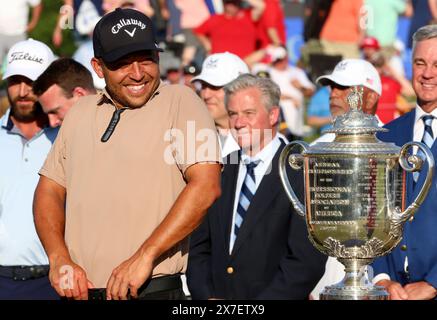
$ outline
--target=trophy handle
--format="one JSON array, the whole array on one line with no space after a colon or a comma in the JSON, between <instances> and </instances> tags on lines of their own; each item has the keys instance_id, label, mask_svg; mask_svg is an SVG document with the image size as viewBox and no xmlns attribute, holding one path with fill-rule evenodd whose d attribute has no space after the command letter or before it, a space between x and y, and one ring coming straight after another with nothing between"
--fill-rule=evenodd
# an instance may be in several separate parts
<instances>
[{"instance_id":1,"label":"trophy handle","mask_svg":"<svg viewBox=\"0 0 437 320\"><path fill-rule=\"evenodd\" d=\"M286 171L287 160L292 169L297 170L302 169L304 160L302 153L308 149L309 145L302 141L296 141L288 144L283 150L280 155L279 162L279 173L281 180L283 186L285 190L287 195L296 211L300 216L305 217L305 209L304 205L300 202L295 193L289 181ZM297 145L301 146L302 150L300 154L290 154L291 150Z\"/></svg>"},{"instance_id":2,"label":"trophy handle","mask_svg":"<svg viewBox=\"0 0 437 320\"><path fill-rule=\"evenodd\" d=\"M399 162L402 168L408 172L414 172L422 170L423 160L416 155L408 155L407 152L410 147L417 146L425 154L428 165L428 169L426 178L422 188L412 203L404 212L397 212L398 216L402 218L403 222L407 220L414 214L425 199L431 186L434 173L435 164L433 155L430 150L425 144L418 142L407 142L401 149L400 153Z\"/></svg>"}]
</instances>

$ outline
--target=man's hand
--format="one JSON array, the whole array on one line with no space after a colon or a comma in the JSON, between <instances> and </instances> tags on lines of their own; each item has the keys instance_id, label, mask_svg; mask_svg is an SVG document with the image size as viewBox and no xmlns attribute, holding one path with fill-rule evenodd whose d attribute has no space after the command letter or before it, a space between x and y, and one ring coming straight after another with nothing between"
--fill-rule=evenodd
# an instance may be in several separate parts
<instances>
[{"instance_id":1,"label":"man's hand","mask_svg":"<svg viewBox=\"0 0 437 320\"><path fill-rule=\"evenodd\" d=\"M164 253L192 233L194 229L198 227L206 212L206 211L219 196L221 191L220 184L221 165L217 163L198 163L189 167L185 172L187 184L178 197L167 215L132 257L122 263L114 269L107 284L106 296L108 300L127 299L128 289L132 298L138 298L138 289L151 277L152 271L158 258ZM203 193L202 197L198 196Z\"/></svg>"},{"instance_id":2,"label":"man's hand","mask_svg":"<svg viewBox=\"0 0 437 320\"><path fill-rule=\"evenodd\" d=\"M57 28L53 33L52 37L52 41L53 45L57 48L60 47L63 41L62 29L61 28Z\"/></svg>"},{"instance_id":3,"label":"man's hand","mask_svg":"<svg viewBox=\"0 0 437 320\"><path fill-rule=\"evenodd\" d=\"M408 295L408 299L411 300L429 300L434 299L437 293L437 290L432 286L426 282L425 281L421 281L419 282L411 283L404 286L404 288Z\"/></svg>"},{"instance_id":4,"label":"man's hand","mask_svg":"<svg viewBox=\"0 0 437 320\"><path fill-rule=\"evenodd\" d=\"M28 33L34 30L38 23L40 19L41 14L43 9L43 5L42 2L36 6L32 8L31 17L30 21L29 22L26 27L26 32Z\"/></svg>"},{"instance_id":5,"label":"man's hand","mask_svg":"<svg viewBox=\"0 0 437 320\"><path fill-rule=\"evenodd\" d=\"M39 237L49 258L50 266L49 279L53 287L60 296L69 298L80 299L88 299L88 289L94 287L91 282L87 279L86 272L79 266L73 262L70 255L66 244L64 235L65 225L65 210L66 188L54 181L42 175L35 191L33 209L34 207L34 216L35 226Z\"/></svg>"},{"instance_id":6,"label":"man's hand","mask_svg":"<svg viewBox=\"0 0 437 320\"><path fill-rule=\"evenodd\" d=\"M128 289L132 298L138 298L138 290L151 275L153 268L153 259L146 258L145 254L141 253L141 251L137 251L131 258L125 261L113 270L109 280L108 280L106 292L107 300L127 300Z\"/></svg>"},{"instance_id":7,"label":"man's hand","mask_svg":"<svg viewBox=\"0 0 437 320\"><path fill-rule=\"evenodd\" d=\"M70 298L77 300L88 300L88 289L93 288L93 284L88 280L85 271L80 266L76 264L68 257L57 257L50 265L49 279L53 287L60 296Z\"/></svg>"},{"instance_id":8,"label":"man's hand","mask_svg":"<svg viewBox=\"0 0 437 320\"><path fill-rule=\"evenodd\" d=\"M402 287L400 283L394 281L388 280L382 280L378 282L377 281L376 285L383 286L388 292L390 296L390 300L408 300L409 298L408 292Z\"/></svg>"},{"instance_id":9,"label":"man's hand","mask_svg":"<svg viewBox=\"0 0 437 320\"><path fill-rule=\"evenodd\" d=\"M32 22L28 24L26 28L26 33L28 33L32 32L35 28L37 24L36 22Z\"/></svg>"}]
</instances>

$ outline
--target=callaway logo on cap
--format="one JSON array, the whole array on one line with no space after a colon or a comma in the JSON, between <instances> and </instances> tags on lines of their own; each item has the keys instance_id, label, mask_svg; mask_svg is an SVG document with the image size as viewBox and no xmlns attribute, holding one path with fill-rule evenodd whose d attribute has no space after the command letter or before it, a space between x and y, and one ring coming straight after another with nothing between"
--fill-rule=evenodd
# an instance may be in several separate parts
<instances>
[{"instance_id":1,"label":"callaway logo on cap","mask_svg":"<svg viewBox=\"0 0 437 320\"><path fill-rule=\"evenodd\" d=\"M94 30L93 39L94 54L96 58L101 58L106 62L112 62L117 60L128 54L145 50L151 50L164 51L158 47L156 42L154 30L151 20L144 14L134 9L125 9L117 8L117 9L103 16L97 24Z\"/></svg>"},{"instance_id":2,"label":"callaway logo on cap","mask_svg":"<svg viewBox=\"0 0 437 320\"><path fill-rule=\"evenodd\" d=\"M146 29L146 25L142 22L135 19L131 19L127 20L123 19L120 19L117 24L112 27L111 30L113 34L117 34L119 31L123 29L129 36L133 37L137 28L136 26L137 26L142 29ZM129 28L124 28L127 26L134 26L134 29L130 28L132 30L130 31L128 30Z\"/></svg>"}]
</instances>

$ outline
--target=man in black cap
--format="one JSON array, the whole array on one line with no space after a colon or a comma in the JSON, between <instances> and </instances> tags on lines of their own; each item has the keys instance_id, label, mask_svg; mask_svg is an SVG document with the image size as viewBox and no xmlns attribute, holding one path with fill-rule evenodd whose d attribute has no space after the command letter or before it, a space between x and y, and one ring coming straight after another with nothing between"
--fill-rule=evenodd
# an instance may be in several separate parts
<instances>
[{"instance_id":1,"label":"man in black cap","mask_svg":"<svg viewBox=\"0 0 437 320\"><path fill-rule=\"evenodd\" d=\"M187 267L188 235L198 226L206 211L220 193L221 157L213 123L202 101L192 90L182 85L165 85L160 82L158 63L159 56L150 19L138 11L127 9L117 9L102 18L95 27L93 41L95 56L91 62L97 74L105 79L106 87L101 94L80 98L65 118L57 140L40 172L41 177L35 194L34 211L37 230L50 261L50 281L60 295L77 299L126 299L130 297L144 299L184 299L180 276ZM210 137L205 141L205 133Z\"/></svg>"}]
</instances>

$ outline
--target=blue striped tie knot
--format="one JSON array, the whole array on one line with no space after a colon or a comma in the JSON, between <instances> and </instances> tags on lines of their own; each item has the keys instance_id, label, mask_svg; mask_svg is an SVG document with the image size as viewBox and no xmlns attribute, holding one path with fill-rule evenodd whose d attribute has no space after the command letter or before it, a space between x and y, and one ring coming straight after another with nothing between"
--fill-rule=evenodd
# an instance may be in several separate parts
<instances>
[{"instance_id":1,"label":"blue striped tie knot","mask_svg":"<svg viewBox=\"0 0 437 320\"><path fill-rule=\"evenodd\" d=\"M432 122L434 118L434 116L430 115L426 115L422 117L422 121L424 122L424 131L421 142L425 144L427 147L431 148L434 142L434 137L432 127ZM424 162L426 158L425 155L421 149L419 149L417 153L417 157L418 155ZM419 176L419 172L414 172L413 175L414 180L416 183Z\"/></svg>"},{"instance_id":2,"label":"blue striped tie knot","mask_svg":"<svg viewBox=\"0 0 437 320\"><path fill-rule=\"evenodd\" d=\"M431 148L434 141L434 138L432 128L432 122L434 118L432 115L425 115L422 119L424 123L424 133L422 138L422 142L425 144L430 148Z\"/></svg>"}]
</instances>

